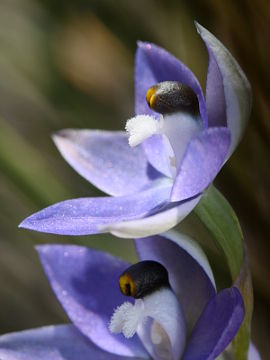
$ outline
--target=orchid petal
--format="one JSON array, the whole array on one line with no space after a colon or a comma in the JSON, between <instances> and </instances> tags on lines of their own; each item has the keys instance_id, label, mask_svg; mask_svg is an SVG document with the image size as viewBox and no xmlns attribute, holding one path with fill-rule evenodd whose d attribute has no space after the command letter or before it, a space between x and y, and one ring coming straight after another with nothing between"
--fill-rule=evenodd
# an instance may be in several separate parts
<instances>
[{"instance_id":1,"label":"orchid petal","mask_svg":"<svg viewBox=\"0 0 270 360\"><path fill-rule=\"evenodd\" d=\"M207 76L206 89L206 103L208 114L208 127L215 127L220 126L225 127L227 126L226 115L226 108L224 91L222 77L217 63L214 57L212 52L208 49L209 55L209 60Z\"/></svg>"},{"instance_id":2,"label":"orchid petal","mask_svg":"<svg viewBox=\"0 0 270 360\"><path fill-rule=\"evenodd\" d=\"M205 255L200 246L193 240L185 235L174 232L170 232L164 234L135 240L136 247L140 260L152 260L157 261L163 265L168 271L170 284L176 295L184 313L187 325L187 331L190 333L198 319L203 309L211 297L215 295L215 284L212 271Z\"/></svg>"},{"instance_id":3,"label":"orchid petal","mask_svg":"<svg viewBox=\"0 0 270 360\"><path fill-rule=\"evenodd\" d=\"M239 291L235 286L221 291L209 301L192 332L186 349L183 356L183 360L201 360L214 359L221 353L222 353L232 340L237 332L244 318L245 312L243 300Z\"/></svg>"},{"instance_id":4,"label":"orchid petal","mask_svg":"<svg viewBox=\"0 0 270 360\"><path fill-rule=\"evenodd\" d=\"M120 335L116 336L110 333L108 326L113 309L125 301L125 297L121 293L119 289L118 280L119 275L129 266L129 264L108 254L80 246L45 245L37 247L45 272L54 291L58 299L74 324L85 335L94 343L101 348L112 353L124 356L138 356L143 358L147 358L145 350L136 336L129 340Z\"/></svg>"},{"instance_id":5,"label":"orchid petal","mask_svg":"<svg viewBox=\"0 0 270 360\"><path fill-rule=\"evenodd\" d=\"M166 176L170 177L172 176L171 171L170 164L169 164L166 146L164 142L164 137L160 134L156 134L158 135L153 135L144 141L142 145L144 149L145 153L146 156L149 161L154 167L156 169Z\"/></svg>"},{"instance_id":6,"label":"orchid petal","mask_svg":"<svg viewBox=\"0 0 270 360\"><path fill-rule=\"evenodd\" d=\"M138 47L135 62L135 112L137 115L142 114L152 115L158 117L158 115L149 108L145 99L147 90L150 87L160 82L170 80L175 81L179 81L191 87L198 97L201 115L205 127L207 127L207 112L204 98L200 84L194 74L181 62L167 51L153 44L148 43L138 42ZM159 136L153 136L144 142L144 146L149 162L159 171L168 176L169 176L168 169L164 153L165 153L165 148Z\"/></svg>"},{"instance_id":7,"label":"orchid petal","mask_svg":"<svg viewBox=\"0 0 270 360\"><path fill-rule=\"evenodd\" d=\"M220 127L221 128L210 128L200 133L190 141L179 168L173 187L171 197L171 201L180 201L193 196L203 191L214 179L217 174L220 170L225 160L230 144L230 133L228 129Z\"/></svg>"},{"instance_id":8,"label":"orchid petal","mask_svg":"<svg viewBox=\"0 0 270 360\"><path fill-rule=\"evenodd\" d=\"M32 215L23 221L19 226L27 229L50 233L66 235L81 235L92 234L102 232L101 226L106 224L117 223L120 221L137 219L148 215L160 208L169 198L171 187L171 182L165 180L157 183L149 189L135 194L123 197L110 197L82 198L69 200L61 202L46 208Z\"/></svg>"},{"instance_id":9,"label":"orchid petal","mask_svg":"<svg viewBox=\"0 0 270 360\"><path fill-rule=\"evenodd\" d=\"M0 337L0 356L1 360L79 360L87 360L91 359L108 360L118 360L123 359L127 360L131 357L120 356L106 352L93 344L72 325L59 325L57 326L49 326L31 330L7 334Z\"/></svg>"},{"instance_id":10,"label":"orchid petal","mask_svg":"<svg viewBox=\"0 0 270 360\"><path fill-rule=\"evenodd\" d=\"M225 99L226 109L226 115L227 125L231 132L232 139L228 157L232 154L237 145L241 139L251 112L252 96L250 84L240 66L230 53L218 39L207 30L197 23L196 24L197 30L205 43L209 53L210 61L210 65L207 82L207 104L209 107L210 117L212 124L210 125L217 125L220 123L214 124L213 123L219 115L223 123L224 112L224 101ZM224 93L224 99L222 97L221 80Z\"/></svg>"},{"instance_id":11,"label":"orchid petal","mask_svg":"<svg viewBox=\"0 0 270 360\"><path fill-rule=\"evenodd\" d=\"M248 360L261 360L261 357L257 349L253 343L251 342L250 342L248 354Z\"/></svg>"},{"instance_id":12,"label":"orchid petal","mask_svg":"<svg viewBox=\"0 0 270 360\"><path fill-rule=\"evenodd\" d=\"M149 184L154 180L161 176L148 162L142 147L138 146L132 150L128 143L127 133L122 132L99 131L67 129L57 132L53 137L54 141L60 152L64 158L78 173L103 191L111 195L118 196L130 194L138 191Z\"/></svg>"},{"instance_id":13,"label":"orchid petal","mask_svg":"<svg viewBox=\"0 0 270 360\"><path fill-rule=\"evenodd\" d=\"M174 205L170 204L161 209L156 214L142 218L137 220L127 221L122 221L118 223L110 224L104 226L102 231L108 231L116 236L126 238L133 238L144 237L158 234L167 231L175 226L187 216L194 208L198 203L201 197L200 195L196 197L188 200Z\"/></svg>"}]
</instances>

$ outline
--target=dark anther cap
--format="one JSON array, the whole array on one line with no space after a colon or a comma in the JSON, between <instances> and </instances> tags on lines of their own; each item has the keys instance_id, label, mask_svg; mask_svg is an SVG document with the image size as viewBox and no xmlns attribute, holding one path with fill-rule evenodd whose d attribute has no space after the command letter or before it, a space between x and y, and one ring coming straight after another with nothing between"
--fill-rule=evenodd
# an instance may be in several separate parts
<instances>
[{"instance_id":1,"label":"dark anther cap","mask_svg":"<svg viewBox=\"0 0 270 360\"><path fill-rule=\"evenodd\" d=\"M153 86L148 89L146 96L146 100L150 108L158 113L165 114L180 111L195 113L199 113L199 105L198 100L196 95L192 89L186 85L176 81L164 81Z\"/></svg>"},{"instance_id":2,"label":"dark anther cap","mask_svg":"<svg viewBox=\"0 0 270 360\"><path fill-rule=\"evenodd\" d=\"M131 266L122 273L119 278L119 284L121 292L125 295L134 297L135 299L142 298L147 295L157 290L162 287L169 287L168 272L164 266L157 262L148 260L139 262Z\"/></svg>"}]
</instances>

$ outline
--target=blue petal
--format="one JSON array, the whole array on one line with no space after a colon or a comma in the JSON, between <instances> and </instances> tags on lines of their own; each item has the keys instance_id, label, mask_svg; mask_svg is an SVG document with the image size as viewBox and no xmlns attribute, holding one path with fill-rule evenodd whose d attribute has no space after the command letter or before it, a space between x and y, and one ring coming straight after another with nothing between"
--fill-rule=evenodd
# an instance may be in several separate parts
<instances>
[{"instance_id":1,"label":"blue petal","mask_svg":"<svg viewBox=\"0 0 270 360\"><path fill-rule=\"evenodd\" d=\"M164 181L156 183L148 189L135 194L123 197L110 197L82 198L64 201L44 209L34 214L23 221L19 226L31 230L64 235L83 235L104 232L101 227L107 224L117 223L121 221L131 220L145 217L163 206L169 199L171 188L171 181Z\"/></svg>"},{"instance_id":2,"label":"blue petal","mask_svg":"<svg viewBox=\"0 0 270 360\"><path fill-rule=\"evenodd\" d=\"M198 97L199 101L201 117L202 117L205 127L207 126L207 114L205 102L201 87L196 77L187 67L171 54L163 49L153 44L139 42L135 62L135 114L148 114L157 117L159 116L149 108L145 99L146 95L147 89L159 82L169 80L182 82L191 87ZM154 136L144 142L144 147L149 161L157 170L168 176L170 176L168 169L166 158L161 138L157 136Z\"/></svg>"},{"instance_id":3,"label":"blue petal","mask_svg":"<svg viewBox=\"0 0 270 360\"><path fill-rule=\"evenodd\" d=\"M116 196L131 194L138 191L148 185L154 180L161 176L148 162L141 145L131 149L128 143L127 134L123 132L80 130L67 129L57 132L53 137L54 141L60 152L67 162L82 176L106 193Z\"/></svg>"},{"instance_id":4,"label":"blue petal","mask_svg":"<svg viewBox=\"0 0 270 360\"><path fill-rule=\"evenodd\" d=\"M212 272L207 259L202 250L197 243L185 235L172 232L161 235L145 238L135 240L137 250L140 260L154 260L159 262L165 266L169 273L169 277L170 283L174 291L177 296L183 310L187 324L188 333L190 333L210 298L216 294L214 281Z\"/></svg>"},{"instance_id":5,"label":"blue petal","mask_svg":"<svg viewBox=\"0 0 270 360\"><path fill-rule=\"evenodd\" d=\"M182 360L201 360L214 359L223 352L233 339L237 332L244 318L245 312L243 300L239 291L235 286L231 288L222 290L216 296L212 298L206 306L193 331L191 335Z\"/></svg>"},{"instance_id":6,"label":"blue petal","mask_svg":"<svg viewBox=\"0 0 270 360\"><path fill-rule=\"evenodd\" d=\"M112 353L124 356L130 356L147 357L146 352L136 336L129 340L122 335L115 335L111 334L108 328L110 318L115 308L123 303L126 299L121 293L119 289L118 280L119 275L129 266L129 264L108 254L85 247L79 246L44 245L37 248L46 274L53 289L58 299L72 321L84 335L101 348Z\"/></svg>"},{"instance_id":7,"label":"blue petal","mask_svg":"<svg viewBox=\"0 0 270 360\"><path fill-rule=\"evenodd\" d=\"M250 344L248 354L248 360L261 360L261 357L257 349L253 343L251 341Z\"/></svg>"},{"instance_id":8,"label":"blue petal","mask_svg":"<svg viewBox=\"0 0 270 360\"><path fill-rule=\"evenodd\" d=\"M213 36L210 32L197 23L196 26L199 33L206 45L210 56L210 65L207 82L207 103L210 113L211 125L217 126L221 123L224 124L224 100L226 107L226 117L227 125L231 132L232 137L230 150L228 155L230 156L241 139L251 112L252 96L251 87L244 73L237 62L230 53L218 39Z\"/></svg>"},{"instance_id":9,"label":"blue petal","mask_svg":"<svg viewBox=\"0 0 270 360\"><path fill-rule=\"evenodd\" d=\"M85 337L72 325L60 325L56 326L41 327L42 328L7 334L0 337L0 356L1 360L87 360L91 359L108 360L118 360L123 359L127 360L131 358L108 353L94 345Z\"/></svg>"},{"instance_id":10,"label":"blue petal","mask_svg":"<svg viewBox=\"0 0 270 360\"><path fill-rule=\"evenodd\" d=\"M104 231L108 231L116 236L126 238L133 238L144 237L158 234L169 230L175 226L185 218L195 207L198 203L201 197L201 195L196 196L196 197L180 202L169 203L163 207L155 213L146 217L138 219L126 221L121 221L117 223L105 225L103 229Z\"/></svg>"},{"instance_id":11,"label":"blue petal","mask_svg":"<svg viewBox=\"0 0 270 360\"><path fill-rule=\"evenodd\" d=\"M168 156L164 142L163 135L157 134L159 135L154 135L145 140L142 144L147 158L154 167L159 171L166 176L171 177L171 171L168 159Z\"/></svg>"},{"instance_id":12,"label":"blue petal","mask_svg":"<svg viewBox=\"0 0 270 360\"><path fill-rule=\"evenodd\" d=\"M226 158L230 145L230 132L227 128L222 127L218 128L209 128L200 133L191 140L187 148L179 168L172 191L171 198L172 201L180 201L196 195L204 190L214 179L220 170Z\"/></svg>"}]
</instances>

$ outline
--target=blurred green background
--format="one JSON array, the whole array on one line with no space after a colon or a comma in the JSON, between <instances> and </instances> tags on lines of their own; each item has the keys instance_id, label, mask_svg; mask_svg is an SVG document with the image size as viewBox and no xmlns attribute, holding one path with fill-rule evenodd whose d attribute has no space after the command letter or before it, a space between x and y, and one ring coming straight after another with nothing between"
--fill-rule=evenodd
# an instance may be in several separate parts
<instances>
[{"instance_id":1,"label":"blurred green background","mask_svg":"<svg viewBox=\"0 0 270 360\"><path fill-rule=\"evenodd\" d=\"M123 129L127 118L133 115L133 63L137 40L147 40L157 43L173 53L188 65L204 84L207 70L207 53L193 25L194 18L211 31L230 49L241 65L251 82L254 95L254 105L250 123L242 143L220 174L215 184L229 200L239 217L248 246L255 290L255 306L252 338L266 359L270 351L270 287L269 198L270 82L270 4L268 0L245 1L241 0L172 0L168 1L86 0L0 0L0 200L1 204L0 221L0 333L67 321L66 317L52 294L33 248L35 244L50 242L75 243L104 249L134 262L135 256L131 241L113 238L109 235L75 238L63 237L29 232L16 228L20 221L33 212L55 202L74 197L100 195L98 191L79 176L63 160L52 143L50 136L53 132L62 128L82 128ZM227 282L225 263L208 241L204 244L222 284ZM192 223L193 234L199 241L210 237L195 217L191 215L179 228L190 234Z\"/></svg>"}]
</instances>

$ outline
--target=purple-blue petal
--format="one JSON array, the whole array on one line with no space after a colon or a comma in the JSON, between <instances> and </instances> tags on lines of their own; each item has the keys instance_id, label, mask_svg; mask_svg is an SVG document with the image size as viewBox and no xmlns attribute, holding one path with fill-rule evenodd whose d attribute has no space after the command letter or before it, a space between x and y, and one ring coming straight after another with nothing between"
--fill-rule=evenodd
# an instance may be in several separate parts
<instances>
[{"instance_id":1,"label":"purple-blue petal","mask_svg":"<svg viewBox=\"0 0 270 360\"><path fill-rule=\"evenodd\" d=\"M188 334L191 331L200 316L203 309L208 302L210 298L216 294L215 287L213 283L212 273L207 260L198 245L189 238L181 234L169 233L135 240L136 247L140 260L154 260L159 262L165 266L169 273L169 277L170 283L181 305L187 324Z\"/></svg>"},{"instance_id":2,"label":"purple-blue petal","mask_svg":"<svg viewBox=\"0 0 270 360\"><path fill-rule=\"evenodd\" d=\"M226 158L230 145L230 132L227 128L221 127L219 128L209 128L200 133L190 141L187 148L179 168L173 187L171 195L171 201L180 201L184 199L189 198L203 191L214 179L220 170Z\"/></svg>"},{"instance_id":3,"label":"purple-blue petal","mask_svg":"<svg viewBox=\"0 0 270 360\"><path fill-rule=\"evenodd\" d=\"M155 135L153 135L144 141L143 146L145 153L146 156L154 167L156 169L166 176L171 177L171 172L168 159L168 156L164 142L163 136L159 134Z\"/></svg>"},{"instance_id":4,"label":"purple-blue petal","mask_svg":"<svg viewBox=\"0 0 270 360\"><path fill-rule=\"evenodd\" d=\"M118 132L91 130L81 130L67 129L57 132L53 137L54 141L60 152L67 162L81 175L101 190L110 195L117 196L131 194L138 191L148 185L154 180L163 176L153 168L148 162L142 146L131 148L128 143L128 138L126 132Z\"/></svg>"},{"instance_id":5,"label":"purple-blue petal","mask_svg":"<svg viewBox=\"0 0 270 360\"><path fill-rule=\"evenodd\" d=\"M223 352L233 339L237 332L245 316L245 311L242 297L239 291L235 286L221 291L208 302L191 335L183 356L183 360L201 360L214 359Z\"/></svg>"},{"instance_id":6,"label":"purple-blue petal","mask_svg":"<svg viewBox=\"0 0 270 360\"><path fill-rule=\"evenodd\" d=\"M248 360L261 360L261 357L257 349L253 343L251 341L250 344L248 354Z\"/></svg>"},{"instance_id":7,"label":"purple-blue petal","mask_svg":"<svg viewBox=\"0 0 270 360\"><path fill-rule=\"evenodd\" d=\"M119 289L118 280L119 275L129 266L129 264L108 254L85 247L79 246L44 245L37 247L45 272L54 291L58 299L75 326L94 343L101 348L112 353L124 356L135 356L147 358L146 352L139 340L136 336L129 340L125 339L123 335L115 335L111 334L108 328L110 318L115 308L123 303L126 299L121 293Z\"/></svg>"},{"instance_id":8,"label":"purple-blue petal","mask_svg":"<svg viewBox=\"0 0 270 360\"><path fill-rule=\"evenodd\" d=\"M226 123L231 132L231 144L228 156L230 156L238 144L241 139L247 124L250 115L252 103L252 94L250 84L243 71L235 59L225 47L214 35L197 23L195 23L199 34L205 43L207 47L210 57L210 66L207 83L207 105L210 106L209 111L213 113L210 116L212 126L214 121L218 121L217 125L224 122L224 100L226 107ZM222 97L222 86L224 91L224 99Z\"/></svg>"},{"instance_id":9,"label":"purple-blue petal","mask_svg":"<svg viewBox=\"0 0 270 360\"><path fill-rule=\"evenodd\" d=\"M57 326L49 326L31 330L7 334L0 337L0 356L1 360L87 360L91 359L106 360L132 359L130 357L120 356L106 352L95 345L84 336L72 325L59 325Z\"/></svg>"},{"instance_id":10,"label":"purple-blue petal","mask_svg":"<svg viewBox=\"0 0 270 360\"><path fill-rule=\"evenodd\" d=\"M198 97L201 116L205 127L207 127L207 113L205 101L201 87L196 77L186 66L170 53L163 49L153 44L149 43L138 42L138 47L135 60L135 111L136 115L141 114L148 114L159 118L159 115L151 110L148 106L146 100L146 93L148 88L157 83L168 80L179 81L191 87ZM144 146L149 161L155 168L164 174L169 176L168 169L164 154L165 149L159 137L155 136L145 141ZM153 142L157 143L153 146Z\"/></svg>"},{"instance_id":11,"label":"purple-blue petal","mask_svg":"<svg viewBox=\"0 0 270 360\"><path fill-rule=\"evenodd\" d=\"M207 74L206 91L206 105L208 113L208 126L211 127L221 126L225 127L227 125L226 116L226 110L224 90L223 83L223 79L219 68L215 58L210 48L207 46L209 57L208 70Z\"/></svg>"},{"instance_id":12,"label":"purple-blue petal","mask_svg":"<svg viewBox=\"0 0 270 360\"><path fill-rule=\"evenodd\" d=\"M133 238L144 237L158 234L169 230L175 226L185 218L195 207L198 203L202 195L197 195L199 196L180 202L168 203L163 207L153 214L143 218L127 221L122 221L117 223L105 225L103 230L110 232L116 236L126 238Z\"/></svg>"},{"instance_id":13,"label":"purple-blue petal","mask_svg":"<svg viewBox=\"0 0 270 360\"><path fill-rule=\"evenodd\" d=\"M32 215L24 220L19 226L31 230L43 232L66 235L84 235L98 233L104 231L100 228L107 224L117 223L123 221L132 220L142 218L155 212L167 202L169 198L171 189L171 181L164 181L153 184L150 188L135 194L122 197L107 197L83 198L67 200L46 208Z\"/></svg>"}]
</instances>

